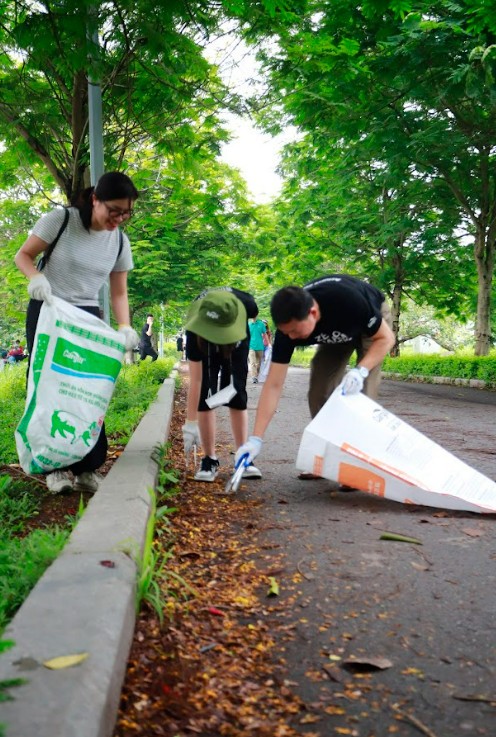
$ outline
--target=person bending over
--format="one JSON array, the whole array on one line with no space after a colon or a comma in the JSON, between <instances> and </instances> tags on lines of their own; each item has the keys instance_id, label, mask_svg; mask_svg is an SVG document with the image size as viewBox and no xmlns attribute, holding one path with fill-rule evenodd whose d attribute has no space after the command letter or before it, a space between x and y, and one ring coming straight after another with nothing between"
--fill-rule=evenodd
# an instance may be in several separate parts
<instances>
[{"instance_id":1,"label":"person bending over","mask_svg":"<svg viewBox=\"0 0 496 737\"><path fill-rule=\"evenodd\" d=\"M248 368L249 334L247 318L257 314L257 304L250 294L234 288L224 287L203 292L190 306L186 322L186 356L189 368L189 385L187 403L187 418L183 428L184 450L187 455L194 446L202 446L204 454L199 471L195 475L195 480L213 482L219 473L219 462L216 452L216 421L215 412L206 401L220 390L230 387L231 397L225 402L229 408L231 427L236 449L246 442L248 434L247 394L246 387ZM261 478L260 470L250 463L244 471L243 478Z\"/></svg>"},{"instance_id":2,"label":"person bending over","mask_svg":"<svg viewBox=\"0 0 496 737\"><path fill-rule=\"evenodd\" d=\"M273 344L271 366L259 398L252 436L237 450L236 461L247 453L252 463L261 451L264 435L278 404L293 351L298 346L318 345L311 363L308 401L312 418L316 415L336 388L341 384L343 394L355 394L364 389L364 393L373 399L377 398L383 360L395 343L390 309L382 292L375 287L350 275L334 274L314 280L302 287L288 285L275 293L271 302L271 316L277 328ZM356 366L347 372L348 362L355 351L357 356Z\"/></svg>"}]
</instances>

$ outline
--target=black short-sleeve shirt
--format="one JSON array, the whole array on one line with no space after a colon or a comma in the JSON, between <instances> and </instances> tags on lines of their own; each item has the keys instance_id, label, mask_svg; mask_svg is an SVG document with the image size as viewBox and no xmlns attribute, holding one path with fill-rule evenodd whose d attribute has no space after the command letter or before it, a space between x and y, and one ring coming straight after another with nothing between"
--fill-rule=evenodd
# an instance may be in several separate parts
<instances>
[{"instance_id":1,"label":"black short-sleeve shirt","mask_svg":"<svg viewBox=\"0 0 496 737\"><path fill-rule=\"evenodd\" d=\"M293 340L277 330L275 334L271 362L285 364L289 363L295 347L319 344L329 344L337 346L347 344L358 346L362 335L372 336L379 330L382 320L381 307L385 299L384 294L377 288L352 276L335 274L320 278L306 284L303 288L309 292L319 306L321 317L311 335L305 339Z\"/></svg>"},{"instance_id":2,"label":"black short-sleeve shirt","mask_svg":"<svg viewBox=\"0 0 496 737\"><path fill-rule=\"evenodd\" d=\"M195 301L204 297L209 291L227 291L233 293L243 304L246 310L248 319L255 317L258 313L258 307L254 298L251 294L235 288L229 287L217 287L206 290L199 294ZM205 357L200 350L196 338L196 334L190 331L186 331L186 358L193 361L201 361ZM244 340L247 340L249 335L249 327L247 321L246 332L246 336Z\"/></svg>"}]
</instances>

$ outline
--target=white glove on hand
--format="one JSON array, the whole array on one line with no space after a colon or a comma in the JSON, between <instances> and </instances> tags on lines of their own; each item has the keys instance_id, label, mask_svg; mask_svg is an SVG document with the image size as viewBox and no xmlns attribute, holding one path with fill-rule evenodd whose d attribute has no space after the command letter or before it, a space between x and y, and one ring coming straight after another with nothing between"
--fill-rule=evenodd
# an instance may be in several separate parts
<instances>
[{"instance_id":1,"label":"white glove on hand","mask_svg":"<svg viewBox=\"0 0 496 737\"><path fill-rule=\"evenodd\" d=\"M184 447L184 451L186 455L192 450L193 446L201 446L201 441L199 431L198 421L187 421L182 427Z\"/></svg>"},{"instance_id":2,"label":"white glove on hand","mask_svg":"<svg viewBox=\"0 0 496 737\"><path fill-rule=\"evenodd\" d=\"M263 443L262 437L254 436L250 436L244 444L237 449L235 456L235 467L237 468L242 457L247 454L248 456L248 464L251 464L261 451Z\"/></svg>"},{"instance_id":3,"label":"white glove on hand","mask_svg":"<svg viewBox=\"0 0 496 737\"><path fill-rule=\"evenodd\" d=\"M50 283L44 274L40 273L30 279L28 286L28 293L31 298L37 300L44 301L48 304L52 304L52 291Z\"/></svg>"},{"instance_id":4,"label":"white glove on hand","mask_svg":"<svg viewBox=\"0 0 496 737\"><path fill-rule=\"evenodd\" d=\"M124 338L125 342L125 347L126 351L134 349L137 345L139 341L139 337L137 333L131 326L127 325L120 325L117 332L121 333Z\"/></svg>"},{"instance_id":5,"label":"white glove on hand","mask_svg":"<svg viewBox=\"0 0 496 737\"><path fill-rule=\"evenodd\" d=\"M343 395L351 395L359 393L362 389L364 385L364 378L360 372L358 368L353 368L347 372L341 384L342 392Z\"/></svg>"}]
</instances>

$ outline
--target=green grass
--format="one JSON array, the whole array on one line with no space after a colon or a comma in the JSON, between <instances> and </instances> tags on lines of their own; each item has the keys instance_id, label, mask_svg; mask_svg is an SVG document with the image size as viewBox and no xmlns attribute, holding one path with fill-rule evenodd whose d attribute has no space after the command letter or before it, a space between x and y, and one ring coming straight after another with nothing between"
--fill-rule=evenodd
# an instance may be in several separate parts
<instances>
[{"instance_id":1,"label":"green grass","mask_svg":"<svg viewBox=\"0 0 496 737\"><path fill-rule=\"evenodd\" d=\"M58 527L39 529L23 536L26 522L36 515L40 504L39 492L32 483L14 482L8 476L0 476L0 528L2 532L0 540L0 633L8 623L39 578L61 551L70 533L70 528L62 530Z\"/></svg>"},{"instance_id":2,"label":"green grass","mask_svg":"<svg viewBox=\"0 0 496 737\"><path fill-rule=\"evenodd\" d=\"M25 522L30 519L38 513L40 502L39 491L37 494L35 485L29 483L17 481L12 481L9 476L0 476L0 530L6 531L10 534L15 535L22 533L25 527Z\"/></svg>"},{"instance_id":3,"label":"green grass","mask_svg":"<svg viewBox=\"0 0 496 737\"><path fill-rule=\"evenodd\" d=\"M63 548L71 530L56 527L35 530L22 539L8 535L0 540L0 633L1 633L46 569L56 558Z\"/></svg>"},{"instance_id":4,"label":"green grass","mask_svg":"<svg viewBox=\"0 0 496 737\"><path fill-rule=\"evenodd\" d=\"M123 366L119 375L114 393L105 419L106 431L111 442L127 443L141 418L151 403L155 399L159 385L169 376L176 361L175 357L165 357L154 362L146 361L135 364Z\"/></svg>"},{"instance_id":5,"label":"green grass","mask_svg":"<svg viewBox=\"0 0 496 737\"><path fill-rule=\"evenodd\" d=\"M298 347L294 350L291 361L291 365L301 367L309 367L316 350L314 346L310 346L308 347Z\"/></svg>"},{"instance_id":6,"label":"green grass","mask_svg":"<svg viewBox=\"0 0 496 737\"><path fill-rule=\"evenodd\" d=\"M18 459L14 439L14 432L24 410L26 383L26 366L20 363L8 367L0 373L0 458L4 464L18 463Z\"/></svg>"}]
</instances>

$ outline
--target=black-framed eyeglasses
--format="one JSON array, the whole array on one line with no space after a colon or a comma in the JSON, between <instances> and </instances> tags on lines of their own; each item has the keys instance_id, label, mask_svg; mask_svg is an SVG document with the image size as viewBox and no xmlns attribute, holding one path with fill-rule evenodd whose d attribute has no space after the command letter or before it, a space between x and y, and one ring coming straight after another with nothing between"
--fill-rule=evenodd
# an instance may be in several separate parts
<instances>
[{"instance_id":1,"label":"black-framed eyeglasses","mask_svg":"<svg viewBox=\"0 0 496 737\"><path fill-rule=\"evenodd\" d=\"M119 208L109 206L104 200L102 203L105 206L110 217L115 218L120 217L124 220L129 220L134 214L134 209L123 210Z\"/></svg>"}]
</instances>

